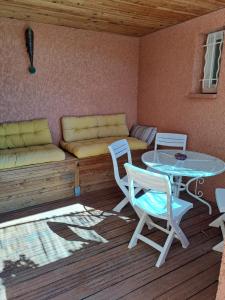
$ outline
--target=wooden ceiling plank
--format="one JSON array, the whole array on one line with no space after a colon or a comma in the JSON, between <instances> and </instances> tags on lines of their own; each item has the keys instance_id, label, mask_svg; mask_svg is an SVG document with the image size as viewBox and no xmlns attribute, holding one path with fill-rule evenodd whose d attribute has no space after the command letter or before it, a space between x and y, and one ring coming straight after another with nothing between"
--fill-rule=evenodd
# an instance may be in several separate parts
<instances>
[{"instance_id":1,"label":"wooden ceiling plank","mask_svg":"<svg viewBox=\"0 0 225 300\"><path fill-rule=\"evenodd\" d=\"M151 27L154 23L157 27L157 24L161 24L161 19L163 18L165 26L169 24L169 25L173 24L177 24L178 21L183 21L188 18L182 18L180 20L174 17L168 16L166 14L157 16L157 14L155 13L151 15L151 18L138 18L135 16L127 15L123 15L116 13L106 13L102 12L98 14L98 13L89 9L70 7L63 4L53 4L52 1L43 1L29 0L29 6L38 9L40 7L49 11L50 10L57 12L64 12L76 16L86 16L93 19L98 20L103 20L126 25L131 25L141 27ZM10 2L6 1L1 2L10 5L16 6L20 6L25 8L29 7L26 5L27 1L21 0L13 1ZM188 19L191 17L190 15Z\"/></svg>"},{"instance_id":2,"label":"wooden ceiling plank","mask_svg":"<svg viewBox=\"0 0 225 300\"><path fill-rule=\"evenodd\" d=\"M169 24L162 25L165 26L169 26L191 19L191 17L196 17L209 12L210 11L196 5L195 0L186 0L188 1L181 0L160 0L142 1L130 0L106 0L102 1L98 0L93 1L91 0L62 0L46 0L49 2L57 2L76 7L79 3L79 7L83 7L85 9L89 8L94 9L94 6L99 11L106 11L111 10L114 14L119 12L123 12L132 13L143 19L143 16L154 20L155 15L159 17L162 23L166 19L173 17L177 20L176 21L172 20ZM218 7L214 5L213 10L220 8L225 7L225 0L223 5ZM204 0L204 2L202 1L199 3L209 2ZM137 8L141 8L141 10L137 10ZM195 9L195 13L193 13L194 7ZM162 3L165 7L159 4ZM139 5L140 2L143 6ZM188 17L183 17L186 15ZM133 7L133 10L130 8Z\"/></svg>"},{"instance_id":3,"label":"wooden ceiling plank","mask_svg":"<svg viewBox=\"0 0 225 300\"><path fill-rule=\"evenodd\" d=\"M157 0L158 5L152 5L151 2L153 1L148 1L148 6L144 5L139 5L136 3L132 3L132 1L121 1L106 0L102 1L96 0L94 2L89 0L80 0L76 1L66 0L60 1L62 0L49 0L45 1L48 2L62 4L65 6L78 8L81 7L85 9L90 9L96 11L108 12L121 13L130 14L140 16L150 16L148 15L154 13L155 9L160 14L158 3L159 5L159 1ZM175 15L177 16L181 14L187 15L190 16L197 16L191 12L181 11L180 11Z\"/></svg>"},{"instance_id":4,"label":"wooden ceiling plank","mask_svg":"<svg viewBox=\"0 0 225 300\"><path fill-rule=\"evenodd\" d=\"M52 12L47 14L46 11L40 10L36 12L31 9L26 8L18 10L14 7L5 5L0 11L0 16L4 17L15 18L22 19L28 21L32 21L42 23L48 23L47 20L49 17L49 23L63 26L67 26L75 28L95 30L104 31L110 30L110 32L129 35L140 36L144 33L149 31L149 28L139 28L131 26L124 26L108 22L101 22L89 19L90 20L85 19L82 17L76 18L75 20L62 13L60 14Z\"/></svg>"},{"instance_id":5,"label":"wooden ceiling plank","mask_svg":"<svg viewBox=\"0 0 225 300\"><path fill-rule=\"evenodd\" d=\"M11 8L18 12L21 11L27 11L25 12L31 15L34 13L42 14L43 15L49 15L61 17L66 19L67 18L71 21L77 22L75 21L78 20L90 22L92 22L96 24L100 23L105 24L103 23L108 24L108 23L117 25L117 23L109 20L101 20L89 17L88 18L84 16L80 15L79 16L77 15L75 19L73 15L64 12L51 10L48 10L40 8L37 10L36 11L35 7L28 7L17 5L6 4L2 7L10 9ZM136 24L134 27L132 24L126 24L128 25L122 24L118 24L121 26L127 26L132 28L136 28ZM139 25L140 29L143 27L144 29L148 29L148 27L146 27Z\"/></svg>"},{"instance_id":6,"label":"wooden ceiling plank","mask_svg":"<svg viewBox=\"0 0 225 300\"><path fill-rule=\"evenodd\" d=\"M195 16L199 16L199 8L203 9L204 7L197 5L195 0L177 0L179 1L173 0L153 0L149 1L123 0L106 0L102 1L98 0L93 1L89 0L61 0L63 1L57 0L49 0L47 1L62 3L72 6L77 6L77 5L85 7L98 7L98 9L106 10L107 9L115 9L125 12L129 11L129 12L133 13L137 12L139 14L149 14L152 10L157 9L158 11L162 8L166 7L168 11L173 11L179 8L179 14L185 14L189 13ZM207 10L206 11L207 13L210 7L206 6ZM217 6L213 6L213 8L217 9ZM197 9L197 13L194 12L195 9ZM190 11L188 8L191 7ZM209 0L205 1L208 2Z\"/></svg>"},{"instance_id":7,"label":"wooden ceiling plank","mask_svg":"<svg viewBox=\"0 0 225 300\"><path fill-rule=\"evenodd\" d=\"M141 36L169 26L177 24L190 19L225 7L225 0L94 0L12 0L8 1L4 0L0 0L0 16L34 21L78 28L111 32L128 35Z\"/></svg>"}]
</instances>

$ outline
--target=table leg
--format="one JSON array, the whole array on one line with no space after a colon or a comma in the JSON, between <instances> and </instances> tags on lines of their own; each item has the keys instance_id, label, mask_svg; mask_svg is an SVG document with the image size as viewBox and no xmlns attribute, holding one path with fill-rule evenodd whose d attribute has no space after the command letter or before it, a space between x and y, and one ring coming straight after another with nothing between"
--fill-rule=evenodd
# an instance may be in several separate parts
<instances>
[{"instance_id":1,"label":"table leg","mask_svg":"<svg viewBox=\"0 0 225 300\"><path fill-rule=\"evenodd\" d=\"M185 190L188 194L194 198L209 207L209 213L211 216L212 212L212 208L210 204L205 200L201 197L203 197L203 192L201 191L197 191L197 186L195 189L195 193L191 192L189 188L190 188L191 182L192 184L195 180L197 184L198 183L203 184L205 179L197 177L199 178L193 178L189 180L186 184L182 184L185 188Z\"/></svg>"},{"instance_id":2,"label":"table leg","mask_svg":"<svg viewBox=\"0 0 225 300\"><path fill-rule=\"evenodd\" d=\"M170 180L171 184L172 194L176 197L178 197L179 192L178 187L174 181L174 176L172 175L170 175Z\"/></svg>"},{"instance_id":3,"label":"table leg","mask_svg":"<svg viewBox=\"0 0 225 300\"><path fill-rule=\"evenodd\" d=\"M178 177L178 181L174 181L174 176L171 175L170 178L171 186L172 190L172 194L177 197L179 198L180 191L182 191L186 189L182 187L183 183L182 185L182 177L180 176L176 176L176 180Z\"/></svg>"}]
</instances>

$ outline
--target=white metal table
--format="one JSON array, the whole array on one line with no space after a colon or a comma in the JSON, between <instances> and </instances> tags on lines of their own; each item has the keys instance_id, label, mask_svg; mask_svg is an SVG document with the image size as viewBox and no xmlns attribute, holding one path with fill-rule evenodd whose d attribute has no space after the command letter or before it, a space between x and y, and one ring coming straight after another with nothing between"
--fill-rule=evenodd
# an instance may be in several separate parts
<instances>
[{"instance_id":1,"label":"white metal table","mask_svg":"<svg viewBox=\"0 0 225 300\"><path fill-rule=\"evenodd\" d=\"M158 172L166 174L170 176L172 183L174 176L182 176L191 178L185 183L181 183L181 190L185 191L194 198L208 206L210 215L212 212L212 208L210 204L203 198L203 192L197 189L197 184L204 184L204 177L209 177L217 175L225 171L225 164L222 160L212 156L205 154L197 152L190 151L172 150L156 150L147 152L142 155L142 160L145 165L149 167ZM175 154L180 153L187 155L187 158L184 160L179 160L175 158ZM190 189L190 185L194 182L196 183L194 193Z\"/></svg>"}]
</instances>

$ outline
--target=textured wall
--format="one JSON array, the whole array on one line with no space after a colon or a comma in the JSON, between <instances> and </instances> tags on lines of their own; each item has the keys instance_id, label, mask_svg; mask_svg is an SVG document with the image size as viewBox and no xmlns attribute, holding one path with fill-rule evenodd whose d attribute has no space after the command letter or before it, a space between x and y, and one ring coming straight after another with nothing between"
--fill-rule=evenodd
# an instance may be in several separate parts
<instances>
[{"instance_id":1,"label":"textured wall","mask_svg":"<svg viewBox=\"0 0 225 300\"><path fill-rule=\"evenodd\" d=\"M55 143L59 141L60 133L59 118L63 115L70 115L103 114L121 112L127 113L129 126L136 121L137 107L137 84L139 39L111 34L80 30L50 25L31 23L1 18L0 23L0 122L39 118L44 117L48 118ZM31 25L35 34L34 63L37 70L36 75L30 75L27 70L28 66L28 58L25 47L24 32L27 25Z\"/></svg>"},{"instance_id":2,"label":"textured wall","mask_svg":"<svg viewBox=\"0 0 225 300\"><path fill-rule=\"evenodd\" d=\"M188 148L193 150L200 151L214 155L225 160L225 46L223 53L218 94L216 99L189 98L189 93L197 90L197 86L200 78L199 69L203 55L201 51L205 33L224 28L225 10L219 11L187 22L182 24L165 29L141 38L139 90L138 105L138 118L139 122L157 126L159 131L170 132L179 132L188 134ZM225 172L221 175L208 180L204 186L206 195L211 201L214 197L214 187L219 186L225 187Z\"/></svg>"},{"instance_id":3,"label":"textured wall","mask_svg":"<svg viewBox=\"0 0 225 300\"><path fill-rule=\"evenodd\" d=\"M224 300L225 298L225 251L224 249L223 256L221 266L219 280L219 286L218 288L216 300Z\"/></svg>"}]
</instances>

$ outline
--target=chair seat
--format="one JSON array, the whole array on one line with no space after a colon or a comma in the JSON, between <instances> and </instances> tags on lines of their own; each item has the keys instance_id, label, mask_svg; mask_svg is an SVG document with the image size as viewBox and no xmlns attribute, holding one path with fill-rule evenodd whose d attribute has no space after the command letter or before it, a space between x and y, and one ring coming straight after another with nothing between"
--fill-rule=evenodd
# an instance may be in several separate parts
<instances>
[{"instance_id":1,"label":"chair seat","mask_svg":"<svg viewBox=\"0 0 225 300\"><path fill-rule=\"evenodd\" d=\"M53 144L49 144L45 145L37 146L33 146L18 148L0 150L0 169L4 169L25 166L35 164L43 163L47 162L60 161L65 159L65 153L55 145Z\"/></svg>"},{"instance_id":2,"label":"chair seat","mask_svg":"<svg viewBox=\"0 0 225 300\"><path fill-rule=\"evenodd\" d=\"M221 213L225 212L225 189L221 188L217 188L216 191L216 200L218 208Z\"/></svg>"},{"instance_id":3,"label":"chair seat","mask_svg":"<svg viewBox=\"0 0 225 300\"><path fill-rule=\"evenodd\" d=\"M122 137L118 136L116 137L112 137L100 138L85 140L73 142L67 142L61 141L60 144L62 148L79 158L83 158L95 156L109 153L108 146L110 144L118 140L122 139L122 138L127 140L129 144L131 150L136 150L147 149L147 143L145 142L132 137Z\"/></svg>"},{"instance_id":4,"label":"chair seat","mask_svg":"<svg viewBox=\"0 0 225 300\"><path fill-rule=\"evenodd\" d=\"M167 198L165 193L162 193L150 191L148 192L138 198L137 197L132 205L136 206L150 215L164 219L168 219L167 210ZM193 208L193 204L189 202L183 200L179 198L172 196L172 201L173 219L180 219L189 209Z\"/></svg>"}]
</instances>

